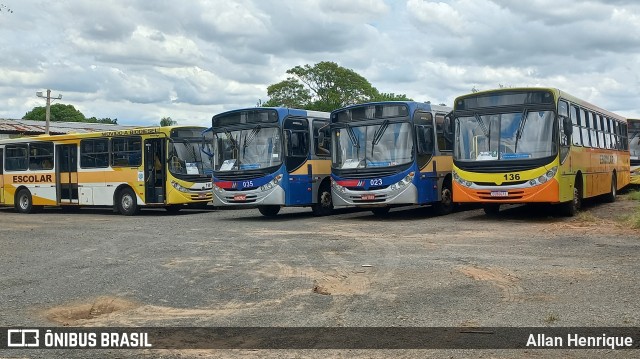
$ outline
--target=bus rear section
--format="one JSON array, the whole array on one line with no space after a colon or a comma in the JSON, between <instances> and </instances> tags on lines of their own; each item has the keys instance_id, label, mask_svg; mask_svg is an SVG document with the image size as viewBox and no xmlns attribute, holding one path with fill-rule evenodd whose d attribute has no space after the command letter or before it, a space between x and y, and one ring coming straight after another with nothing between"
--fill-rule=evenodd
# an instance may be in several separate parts
<instances>
[{"instance_id":1,"label":"bus rear section","mask_svg":"<svg viewBox=\"0 0 640 359\"><path fill-rule=\"evenodd\" d=\"M439 213L446 214L453 210L451 179L451 152L453 148L451 125L446 116L450 109L442 106L433 106L427 103L407 102L379 102L351 106L331 112L332 151L332 193L335 207L355 207L370 208L375 215L385 215L392 207L410 205L435 205Z\"/></svg>"},{"instance_id":2,"label":"bus rear section","mask_svg":"<svg viewBox=\"0 0 640 359\"><path fill-rule=\"evenodd\" d=\"M538 88L519 88L480 92L459 97L454 104L455 134L454 169L454 202L482 203L486 214L497 214L502 204L515 204L538 203L555 204L561 213L571 216L580 208L583 199L598 196L613 201L618 190L627 184L629 174L626 129L625 119L556 89Z\"/></svg>"},{"instance_id":3,"label":"bus rear section","mask_svg":"<svg viewBox=\"0 0 640 359\"><path fill-rule=\"evenodd\" d=\"M333 209L330 188L330 179L329 128L328 113L284 108L253 108L234 110L219 114L212 118L213 127L205 133L206 141L212 143L212 155L214 159L214 205L224 207L257 207L264 216L276 216L282 207L311 207L315 215L328 215Z\"/></svg>"}]
</instances>

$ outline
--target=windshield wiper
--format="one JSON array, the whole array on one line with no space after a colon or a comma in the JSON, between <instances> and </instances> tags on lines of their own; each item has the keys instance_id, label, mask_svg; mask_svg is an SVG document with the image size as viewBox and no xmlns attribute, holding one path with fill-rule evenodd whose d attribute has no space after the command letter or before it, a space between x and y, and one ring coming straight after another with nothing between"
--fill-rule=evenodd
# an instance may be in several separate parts
<instances>
[{"instance_id":1,"label":"windshield wiper","mask_svg":"<svg viewBox=\"0 0 640 359\"><path fill-rule=\"evenodd\" d=\"M253 128L251 132L245 137L245 139L243 147L246 149L251 142L256 138L261 129L261 127L262 126L258 125L257 126Z\"/></svg>"},{"instance_id":2,"label":"windshield wiper","mask_svg":"<svg viewBox=\"0 0 640 359\"><path fill-rule=\"evenodd\" d=\"M238 143L233 136L233 135L228 129L224 128L223 129L227 139L231 144L233 156L236 161L235 165L231 168L232 170L234 166L237 166L238 170L240 169L240 158L239 154Z\"/></svg>"},{"instance_id":3,"label":"windshield wiper","mask_svg":"<svg viewBox=\"0 0 640 359\"><path fill-rule=\"evenodd\" d=\"M225 129L223 129L224 132L226 136L227 140L231 142L232 148L237 149L238 145L237 141L234 139L232 134L229 130Z\"/></svg>"},{"instance_id":4,"label":"windshield wiper","mask_svg":"<svg viewBox=\"0 0 640 359\"><path fill-rule=\"evenodd\" d=\"M486 137L489 137L490 135L490 130L487 129L481 117L476 113L475 112L474 116L478 122L483 133Z\"/></svg>"},{"instance_id":5,"label":"windshield wiper","mask_svg":"<svg viewBox=\"0 0 640 359\"><path fill-rule=\"evenodd\" d=\"M350 139L354 146L355 147L359 149L360 147L358 139L355 134L353 129L348 123L346 126L348 135Z\"/></svg>"},{"instance_id":6,"label":"windshield wiper","mask_svg":"<svg viewBox=\"0 0 640 359\"><path fill-rule=\"evenodd\" d=\"M375 131L372 142L372 150L371 155L373 156L375 145L377 145L380 141L381 140L383 135L388 127L389 123L389 120L385 120L377 130Z\"/></svg>"},{"instance_id":7,"label":"windshield wiper","mask_svg":"<svg viewBox=\"0 0 640 359\"><path fill-rule=\"evenodd\" d=\"M516 140L514 146L514 153L517 153L517 148L519 140L522 136L523 130L526 122L528 118L528 109L524 109L522 113L522 118L520 122L519 127L516 133Z\"/></svg>"}]
</instances>

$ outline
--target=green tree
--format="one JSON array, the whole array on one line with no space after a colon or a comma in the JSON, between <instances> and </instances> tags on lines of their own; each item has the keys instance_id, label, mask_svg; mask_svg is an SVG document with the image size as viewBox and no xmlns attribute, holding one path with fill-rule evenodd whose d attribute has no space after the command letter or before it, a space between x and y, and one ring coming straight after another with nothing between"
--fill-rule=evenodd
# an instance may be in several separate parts
<instances>
[{"instance_id":1,"label":"green tree","mask_svg":"<svg viewBox=\"0 0 640 359\"><path fill-rule=\"evenodd\" d=\"M113 119L109 118L103 118L99 119L95 117L90 117L92 118L86 118L84 122L96 123L113 124L117 124L117 118Z\"/></svg>"},{"instance_id":2,"label":"green tree","mask_svg":"<svg viewBox=\"0 0 640 359\"><path fill-rule=\"evenodd\" d=\"M54 104L50 106L50 121L53 122L63 121L68 122L84 122L86 118L83 114L72 105L58 104ZM34 107L34 108L23 116L24 120L46 121L46 108L43 106Z\"/></svg>"},{"instance_id":3,"label":"green tree","mask_svg":"<svg viewBox=\"0 0 640 359\"><path fill-rule=\"evenodd\" d=\"M262 106L281 106L321 111L331 111L347 105L373 101L392 100L411 100L404 95L398 95L391 93L381 93L366 79L352 70L340 66L333 62L325 61L312 65L297 66L286 71L290 76L286 80L270 85L267 89L268 100Z\"/></svg>"},{"instance_id":4,"label":"green tree","mask_svg":"<svg viewBox=\"0 0 640 359\"><path fill-rule=\"evenodd\" d=\"M175 125L178 123L170 117L162 117L160 121L160 126L162 126L162 127Z\"/></svg>"}]
</instances>

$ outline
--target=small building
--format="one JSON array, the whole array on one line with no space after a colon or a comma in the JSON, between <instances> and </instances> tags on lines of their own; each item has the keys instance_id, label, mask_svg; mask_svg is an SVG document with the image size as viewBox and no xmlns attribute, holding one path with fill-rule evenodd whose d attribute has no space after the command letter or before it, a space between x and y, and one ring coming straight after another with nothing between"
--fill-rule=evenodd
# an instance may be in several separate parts
<instances>
[{"instance_id":1,"label":"small building","mask_svg":"<svg viewBox=\"0 0 640 359\"><path fill-rule=\"evenodd\" d=\"M18 119L0 119L0 139L14 138L26 136L37 136L45 133L46 125L45 121L38 121ZM78 122L57 122L50 122L49 133L53 135L57 134L76 133L85 133L89 132L119 130L136 127L139 126L128 126L100 123Z\"/></svg>"}]
</instances>

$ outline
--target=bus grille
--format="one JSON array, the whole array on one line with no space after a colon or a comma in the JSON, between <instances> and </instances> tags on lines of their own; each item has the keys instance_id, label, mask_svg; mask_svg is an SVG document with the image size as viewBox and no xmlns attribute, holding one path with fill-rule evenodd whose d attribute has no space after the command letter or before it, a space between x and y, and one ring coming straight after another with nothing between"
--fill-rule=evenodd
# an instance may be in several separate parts
<instances>
[{"instance_id":1,"label":"bus grille","mask_svg":"<svg viewBox=\"0 0 640 359\"><path fill-rule=\"evenodd\" d=\"M518 191L508 191L508 196L500 197L491 196L491 192L489 191L479 191L476 193L479 198L483 200L496 201L496 202L512 200L517 200L522 199L525 193L525 192L521 190L516 190Z\"/></svg>"},{"instance_id":2,"label":"bus grille","mask_svg":"<svg viewBox=\"0 0 640 359\"><path fill-rule=\"evenodd\" d=\"M527 182L527 180L523 180L525 181L521 181L503 182L502 184L498 184L494 182L472 182L475 184L479 186L508 186L519 185L523 184Z\"/></svg>"}]
</instances>

